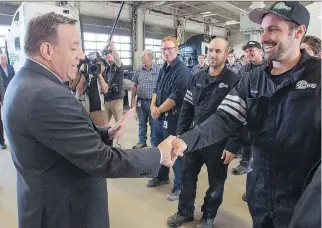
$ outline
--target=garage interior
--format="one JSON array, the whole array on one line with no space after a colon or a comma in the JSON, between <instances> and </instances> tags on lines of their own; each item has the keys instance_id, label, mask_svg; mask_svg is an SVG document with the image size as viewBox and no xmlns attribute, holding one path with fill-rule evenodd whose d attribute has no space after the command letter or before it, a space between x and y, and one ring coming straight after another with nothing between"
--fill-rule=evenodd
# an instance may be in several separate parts
<instances>
[{"instance_id":1,"label":"garage interior","mask_svg":"<svg viewBox=\"0 0 322 228\"><path fill-rule=\"evenodd\" d=\"M144 49L150 49L154 51L155 63L162 64L161 41L166 36L175 36L182 45L199 45L187 63L190 68L197 63L197 56L206 52L201 42L208 43L213 37L222 37L227 39L237 58L241 57L243 53L241 47L250 40L260 41L259 28L246 19L249 11L254 8L267 8L273 5L273 1L233 1L218 2L214 1L179 1L129 1L125 4L115 28L113 40L126 70L124 77L130 81L135 71L141 67L141 54ZM165 185L158 188L146 188L147 179L108 179L109 212L111 227L122 228L136 227L141 228L160 228L166 227L168 217L172 215L177 211L178 201L170 202L166 200L166 195L173 180L172 170L170 185ZM117 1L97 1L75 2L47 2L43 3L64 7L77 9L79 13L85 54L102 50L112 30L121 2ZM213 228L252 228L252 223L247 204L241 199L246 187L246 175L235 176L231 174L231 168L236 167L239 163L240 158L236 158L229 166L228 176L225 185L224 199L221 205L214 223ZM0 151L0 228L13 228L18 227L17 215L16 182L16 171L13 165L10 153L10 143L8 148ZM2 53L6 53L6 35L15 13L22 2L0 1L0 48ZM311 12L311 24L308 31L309 34L321 37L321 4L313 1L301 1ZM134 116L126 127L121 142L123 149L129 149L138 142L138 123ZM207 170L204 165L199 176L195 208L196 206L195 219L199 219L201 215L200 208L203 202L204 195L208 187ZM127 92L125 98L125 113L129 108L131 95ZM181 227L195 227L195 221ZM129 85L126 90L131 90Z\"/></svg>"}]
</instances>

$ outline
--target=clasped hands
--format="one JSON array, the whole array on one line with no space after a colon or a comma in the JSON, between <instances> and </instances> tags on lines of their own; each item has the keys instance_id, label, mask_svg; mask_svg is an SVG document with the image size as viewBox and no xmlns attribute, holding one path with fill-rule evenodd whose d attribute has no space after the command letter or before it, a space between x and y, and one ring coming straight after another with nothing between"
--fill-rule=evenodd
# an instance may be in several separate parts
<instances>
[{"instance_id":1,"label":"clasped hands","mask_svg":"<svg viewBox=\"0 0 322 228\"><path fill-rule=\"evenodd\" d=\"M172 167L178 156L182 157L187 148L187 146L185 142L181 139L176 137L177 136L170 136L158 145L158 149L159 149L162 155L162 157L161 164L168 167Z\"/></svg>"},{"instance_id":2,"label":"clasped hands","mask_svg":"<svg viewBox=\"0 0 322 228\"><path fill-rule=\"evenodd\" d=\"M169 136L169 137L159 144L158 147L162 155L162 157L161 164L168 167L172 167L178 157L178 156L182 157L187 149L187 144L181 139L175 136ZM222 154L221 159L225 161L223 163L228 165L235 158L235 154L226 150L224 150Z\"/></svg>"}]
</instances>

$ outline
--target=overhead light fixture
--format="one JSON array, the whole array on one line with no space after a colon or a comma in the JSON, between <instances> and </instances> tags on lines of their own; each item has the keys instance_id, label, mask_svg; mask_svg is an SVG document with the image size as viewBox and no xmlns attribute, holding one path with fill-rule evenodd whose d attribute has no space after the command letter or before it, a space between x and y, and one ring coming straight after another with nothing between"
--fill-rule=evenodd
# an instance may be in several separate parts
<instances>
[{"instance_id":1,"label":"overhead light fixture","mask_svg":"<svg viewBox=\"0 0 322 228\"><path fill-rule=\"evenodd\" d=\"M226 21L227 26L228 25L239 24L241 22L237 21Z\"/></svg>"},{"instance_id":2,"label":"overhead light fixture","mask_svg":"<svg viewBox=\"0 0 322 228\"><path fill-rule=\"evenodd\" d=\"M205 17L217 15L216 13L211 13L213 14L202 15L202 17Z\"/></svg>"},{"instance_id":3,"label":"overhead light fixture","mask_svg":"<svg viewBox=\"0 0 322 228\"><path fill-rule=\"evenodd\" d=\"M203 15L206 14L211 14L211 12L209 11L205 12L199 14Z\"/></svg>"}]
</instances>

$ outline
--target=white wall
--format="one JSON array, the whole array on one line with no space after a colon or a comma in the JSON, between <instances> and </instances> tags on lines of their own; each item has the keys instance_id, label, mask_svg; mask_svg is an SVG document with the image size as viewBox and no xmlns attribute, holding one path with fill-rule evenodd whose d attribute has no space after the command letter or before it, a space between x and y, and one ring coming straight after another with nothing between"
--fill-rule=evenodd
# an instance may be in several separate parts
<instances>
[{"instance_id":1,"label":"white wall","mask_svg":"<svg viewBox=\"0 0 322 228\"><path fill-rule=\"evenodd\" d=\"M238 59L242 54L243 56L243 50L242 52L241 48L246 42L245 37L245 33L238 30L232 30L231 32L230 30L230 35L228 37L229 46L234 48L234 53Z\"/></svg>"},{"instance_id":2,"label":"white wall","mask_svg":"<svg viewBox=\"0 0 322 228\"><path fill-rule=\"evenodd\" d=\"M322 18L322 2L315 2L307 6L307 8L311 15L310 22L307 32L308 35L312 35L320 38L321 40Z\"/></svg>"}]
</instances>

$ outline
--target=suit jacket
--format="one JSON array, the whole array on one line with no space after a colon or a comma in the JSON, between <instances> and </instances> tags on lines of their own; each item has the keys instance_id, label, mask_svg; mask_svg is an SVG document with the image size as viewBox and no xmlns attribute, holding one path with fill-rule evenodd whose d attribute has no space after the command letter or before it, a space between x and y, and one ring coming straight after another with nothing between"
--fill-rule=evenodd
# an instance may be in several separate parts
<instances>
[{"instance_id":1,"label":"suit jacket","mask_svg":"<svg viewBox=\"0 0 322 228\"><path fill-rule=\"evenodd\" d=\"M95 131L88 114L84 108L68 89L51 71L31 60L27 60L25 64L12 80L7 90L3 109L5 130L7 134L13 161L17 171L18 219L20 228L108 228L109 224L106 182L105 178L136 178L156 176L160 163L160 151L156 148L152 148L140 150L126 150L110 147L103 143L101 137L106 138L106 131Z\"/></svg>"},{"instance_id":2,"label":"suit jacket","mask_svg":"<svg viewBox=\"0 0 322 228\"><path fill-rule=\"evenodd\" d=\"M4 86L5 90L6 89L9 83L12 79L14 77L15 73L13 66L8 64L7 67L8 75L6 75L4 70L0 64L0 74L3 80Z\"/></svg>"}]
</instances>

